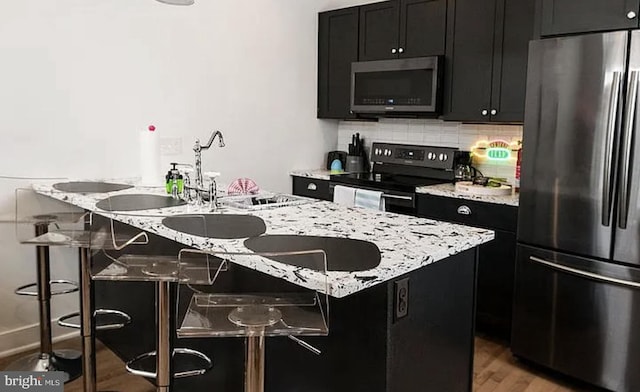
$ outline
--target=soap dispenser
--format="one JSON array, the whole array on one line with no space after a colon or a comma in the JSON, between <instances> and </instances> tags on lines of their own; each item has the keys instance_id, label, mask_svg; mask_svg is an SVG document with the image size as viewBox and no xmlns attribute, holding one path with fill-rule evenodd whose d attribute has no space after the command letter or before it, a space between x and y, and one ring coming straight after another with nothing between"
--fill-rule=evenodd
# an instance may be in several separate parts
<instances>
[{"instance_id":1,"label":"soap dispenser","mask_svg":"<svg viewBox=\"0 0 640 392\"><path fill-rule=\"evenodd\" d=\"M173 166L167 173L165 177L166 181L166 192L176 197L183 192L184 182L183 176L182 176L177 168L178 163L169 163Z\"/></svg>"}]
</instances>

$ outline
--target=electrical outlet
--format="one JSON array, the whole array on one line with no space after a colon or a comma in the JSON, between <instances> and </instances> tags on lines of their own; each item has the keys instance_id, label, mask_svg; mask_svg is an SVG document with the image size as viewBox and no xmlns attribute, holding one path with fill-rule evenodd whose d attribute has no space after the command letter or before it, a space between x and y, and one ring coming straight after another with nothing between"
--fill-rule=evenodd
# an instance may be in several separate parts
<instances>
[{"instance_id":1,"label":"electrical outlet","mask_svg":"<svg viewBox=\"0 0 640 392\"><path fill-rule=\"evenodd\" d=\"M408 315L409 307L409 277L401 280L394 282L394 291L395 295L394 310L394 317L396 321L402 319Z\"/></svg>"},{"instance_id":2,"label":"electrical outlet","mask_svg":"<svg viewBox=\"0 0 640 392\"><path fill-rule=\"evenodd\" d=\"M166 137L164 138L160 138L160 150L162 155L180 155L182 152L182 138L174 138Z\"/></svg>"}]
</instances>

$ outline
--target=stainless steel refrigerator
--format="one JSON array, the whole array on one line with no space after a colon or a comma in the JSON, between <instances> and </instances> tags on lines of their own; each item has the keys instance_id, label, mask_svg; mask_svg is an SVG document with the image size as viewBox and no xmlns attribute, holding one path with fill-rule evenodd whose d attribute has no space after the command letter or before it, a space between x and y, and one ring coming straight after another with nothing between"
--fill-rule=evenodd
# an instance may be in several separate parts
<instances>
[{"instance_id":1,"label":"stainless steel refrigerator","mask_svg":"<svg viewBox=\"0 0 640 392\"><path fill-rule=\"evenodd\" d=\"M518 233L518 247L512 335L512 352L518 356L614 391L640 391L640 110L638 103L640 75L640 31L623 31L533 41L530 45Z\"/></svg>"}]
</instances>

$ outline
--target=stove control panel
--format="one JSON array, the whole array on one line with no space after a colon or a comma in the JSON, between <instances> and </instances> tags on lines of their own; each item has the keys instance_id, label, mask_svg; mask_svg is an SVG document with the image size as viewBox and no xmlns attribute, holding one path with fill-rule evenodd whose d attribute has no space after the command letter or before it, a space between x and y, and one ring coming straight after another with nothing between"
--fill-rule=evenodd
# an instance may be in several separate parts
<instances>
[{"instance_id":1,"label":"stove control panel","mask_svg":"<svg viewBox=\"0 0 640 392\"><path fill-rule=\"evenodd\" d=\"M373 143L371 153L371 161L382 164L386 163L410 166L424 167L436 169L453 170L455 165L454 158L457 148L411 145L384 143Z\"/></svg>"}]
</instances>

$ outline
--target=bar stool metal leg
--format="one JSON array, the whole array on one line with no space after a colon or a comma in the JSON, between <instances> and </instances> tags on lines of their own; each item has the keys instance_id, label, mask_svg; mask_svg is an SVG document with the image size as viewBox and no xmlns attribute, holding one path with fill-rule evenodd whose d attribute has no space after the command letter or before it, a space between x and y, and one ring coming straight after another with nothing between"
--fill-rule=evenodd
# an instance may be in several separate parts
<instances>
[{"instance_id":1,"label":"bar stool metal leg","mask_svg":"<svg viewBox=\"0 0 640 392\"><path fill-rule=\"evenodd\" d=\"M264 376L265 354L265 338L263 334L259 334L258 336L251 336L246 338L245 377L245 392L264 392Z\"/></svg>"},{"instance_id":2,"label":"bar stool metal leg","mask_svg":"<svg viewBox=\"0 0 640 392\"><path fill-rule=\"evenodd\" d=\"M156 380L157 392L166 392L170 391L172 380L172 355L173 349L171 343L171 307L170 282L156 282L156 321L157 325L156 348Z\"/></svg>"},{"instance_id":3,"label":"bar stool metal leg","mask_svg":"<svg viewBox=\"0 0 640 392\"><path fill-rule=\"evenodd\" d=\"M22 358L12 363L4 370L11 371L61 371L65 372L66 378L65 382L78 378L81 374L81 354L75 350L53 350L51 326L51 315L50 304L51 296L50 277L49 246L37 246L37 278L39 311L40 331L40 353L30 355ZM36 224L36 236L46 234L48 230L48 224Z\"/></svg>"},{"instance_id":4,"label":"bar stool metal leg","mask_svg":"<svg viewBox=\"0 0 640 392\"><path fill-rule=\"evenodd\" d=\"M90 272L89 253L89 248L79 248L79 255L80 285L80 300L81 304L80 309L82 349L83 386L85 392L96 392L96 368L95 345L95 325L93 315L93 310L95 306L95 296Z\"/></svg>"}]
</instances>

